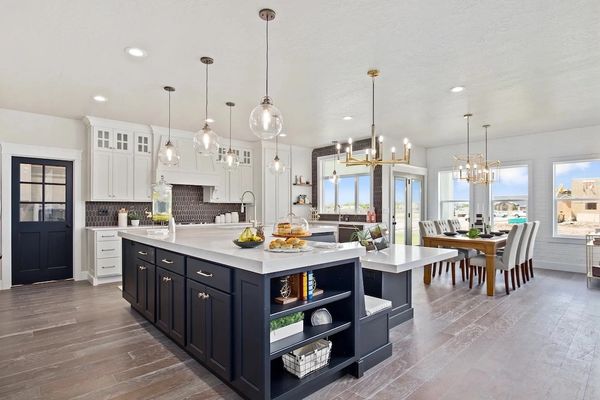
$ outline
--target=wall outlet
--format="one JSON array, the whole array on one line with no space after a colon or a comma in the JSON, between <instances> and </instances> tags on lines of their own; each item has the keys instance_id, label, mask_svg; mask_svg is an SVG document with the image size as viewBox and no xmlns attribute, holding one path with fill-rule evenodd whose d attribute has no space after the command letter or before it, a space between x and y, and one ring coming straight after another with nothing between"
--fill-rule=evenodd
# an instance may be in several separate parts
<instances>
[{"instance_id":1,"label":"wall outlet","mask_svg":"<svg viewBox=\"0 0 600 400\"><path fill-rule=\"evenodd\" d=\"M108 216L108 209L104 208L100 208L102 209L98 209L98 216Z\"/></svg>"}]
</instances>

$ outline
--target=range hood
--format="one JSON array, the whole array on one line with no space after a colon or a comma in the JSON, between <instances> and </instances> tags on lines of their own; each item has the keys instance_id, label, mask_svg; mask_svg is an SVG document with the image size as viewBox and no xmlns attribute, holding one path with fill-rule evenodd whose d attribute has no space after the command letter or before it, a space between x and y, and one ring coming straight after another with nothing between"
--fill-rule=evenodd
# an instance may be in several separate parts
<instances>
[{"instance_id":1,"label":"range hood","mask_svg":"<svg viewBox=\"0 0 600 400\"><path fill-rule=\"evenodd\" d=\"M179 165L175 166L166 166L156 160L156 174L155 181L159 181L161 176L164 176L166 181L171 184L188 185L211 187L217 186L220 184L218 175L216 171L217 166L214 158L200 155L194 150L193 141L193 133L184 131L175 131L171 130L171 142L176 146L179 151L181 158ZM152 126L155 138L161 147L168 141L168 133L165 128Z\"/></svg>"}]
</instances>

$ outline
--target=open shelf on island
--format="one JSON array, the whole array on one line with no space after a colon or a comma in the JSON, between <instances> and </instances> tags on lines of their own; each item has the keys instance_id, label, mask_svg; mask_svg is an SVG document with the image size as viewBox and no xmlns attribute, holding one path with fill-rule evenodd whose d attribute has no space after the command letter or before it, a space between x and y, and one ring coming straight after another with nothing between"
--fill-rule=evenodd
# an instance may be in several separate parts
<instances>
[{"instance_id":1,"label":"open shelf on island","mask_svg":"<svg viewBox=\"0 0 600 400\"><path fill-rule=\"evenodd\" d=\"M292 313L303 311L313 308L321 307L327 304L350 297L352 293L351 291L329 290L324 289L323 294L315 297L311 300L298 300L294 302L286 304L281 304L271 303L271 311L270 318L271 320L279 318Z\"/></svg>"},{"instance_id":2,"label":"open shelf on island","mask_svg":"<svg viewBox=\"0 0 600 400\"><path fill-rule=\"evenodd\" d=\"M270 357L273 359L282 356L282 355L305 345L316 340L335 334L349 328L351 326L351 322L347 321L335 321L330 324L316 326L306 325L305 324L303 332L298 333L270 344Z\"/></svg>"},{"instance_id":3,"label":"open shelf on island","mask_svg":"<svg viewBox=\"0 0 600 400\"><path fill-rule=\"evenodd\" d=\"M332 356L328 365L300 379L283 369L283 367L277 369L272 373L271 382L271 398L276 399L280 397L291 398L300 398L294 391L300 388L301 385L309 384L323 376L336 373L347 367L354 361L353 357L340 355L336 356Z\"/></svg>"}]
</instances>

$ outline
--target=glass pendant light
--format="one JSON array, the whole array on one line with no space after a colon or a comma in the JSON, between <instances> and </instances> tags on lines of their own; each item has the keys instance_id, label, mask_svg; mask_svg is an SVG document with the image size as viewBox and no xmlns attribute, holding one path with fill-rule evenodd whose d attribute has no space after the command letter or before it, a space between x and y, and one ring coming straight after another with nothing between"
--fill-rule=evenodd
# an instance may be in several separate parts
<instances>
[{"instance_id":1,"label":"glass pendant light","mask_svg":"<svg viewBox=\"0 0 600 400\"><path fill-rule=\"evenodd\" d=\"M286 170L287 168L285 164L279 159L278 154L278 138L276 135L275 139L276 143L276 150L274 159L270 162L269 162L268 166L267 166L270 172L275 175L279 175L283 174Z\"/></svg>"},{"instance_id":2,"label":"glass pendant light","mask_svg":"<svg viewBox=\"0 0 600 400\"><path fill-rule=\"evenodd\" d=\"M205 94L205 124L201 131L197 132L194 137L194 147L197 153L206 156L212 156L216 157L219 148L218 137L214 131L210 127L208 123L208 66L213 64L214 60L209 57L202 57L201 62L206 65Z\"/></svg>"},{"instance_id":3,"label":"glass pendant light","mask_svg":"<svg viewBox=\"0 0 600 400\"><path fill-rule=\"evenodd\" d=\"M268 30L269 22L275 18L275 11L268 9L262 9L259 13L260 18L266 22L266 78L265 95L262 99L260 104L251 112L249 119L249 124L252 131L256 136L263 140L270 139L280 134L282 130L283 122L283 118L280 111L274 106L272 100L269 96L268 76L269 70L268 58L269 50L269 32Z\"/></svg>"},{"instance_id":4,"label":"glass pendant light","mask_svg":"<svg viewBox=\"0 0 600 400\"><path fill-rule=\"evenodd\" d=\"M179 164L180 159L180 155L176 147L171 141L171 92L175 91L174 87L169 86L165 86L163 89L168 92L168 139L164 146L162 146L160 150L158 155L159 161L163 164L167 166L175 166Z\"/></svg>"},{"instance_id":5,"label":"glass pendant light","mask_svg":"<svg viewBox=\"0 0 600 400\"><path fill-rule=\"evenodd\" d=\"M334 185L338 183L339 178L336 169L336 165L337 161L339 161L340 157L340 153L341 145L338 141L334 141L335 146L336 150L336 156L334 159L334 167L330 181Z\"/></svg>"},{"instance_id":6,"label":"glass pendant light","mask_svg":"<svg viewBox=\"0 0 600 400\"><path fill-rule=\"evenodd\" d=\"M236 104L232 102L226 102L226 104L229 108L229 147L222 160L224 167L226 171L230 172L236 169L239 165L239 158L236 152L233 151L232 146L232 128L231 130L232 124L232 109Z\"/></svg>"}]
</instances>

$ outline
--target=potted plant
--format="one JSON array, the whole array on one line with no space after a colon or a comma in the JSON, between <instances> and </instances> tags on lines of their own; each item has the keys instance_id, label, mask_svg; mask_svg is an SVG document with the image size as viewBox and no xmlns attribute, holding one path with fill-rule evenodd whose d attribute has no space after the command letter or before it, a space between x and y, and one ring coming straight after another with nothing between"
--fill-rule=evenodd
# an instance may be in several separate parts
<instances>
[{"instance_id":1,"label":"potted plant","mask_svg":"<svg viewBox=\"0 0 600 400\"><path fill-rule=\"evenodd\" d=\"M130 210L128 213L128 217L132 226L139 226L139 225L141 218L141 213L139 212L134 210Z\"/></svg>"},{"instance_id":2,"label":"potted plant","mask_svg":"<svg viewBox=\"0 0 600 400\"><path fill-rule=\"evenodd\" d=\"M304 321L304 312L298 312L270 321L270 343L274 342L301 332L303 331Z\"/></svg>"}]
</instances>

